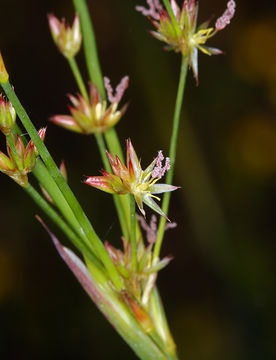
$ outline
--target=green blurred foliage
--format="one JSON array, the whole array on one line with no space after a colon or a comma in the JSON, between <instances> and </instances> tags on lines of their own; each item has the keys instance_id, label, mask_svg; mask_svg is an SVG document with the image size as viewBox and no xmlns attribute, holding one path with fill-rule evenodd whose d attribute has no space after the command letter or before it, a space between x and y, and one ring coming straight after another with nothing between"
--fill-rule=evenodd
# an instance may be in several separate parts
<instances>
[{"instance_id":1,"label":"green blurred foliage","mask_svg":"<svg viewBox=\"0 0 276 360\"><path fill-rule=\"evenodd\" d=\"M170 324L177 343L181 359L204 360L237 359L264 360L275 359L275 298L276 122L275 1L242 0L238 2L236 15L230 26L216 36L209 44L224 50L226 55L214 57L199 55L199 87L189 72L180 133L176 173L174 183L182 187L172 198L170 217L179 226L166 234L163 254L174 254L174 261L160 273L158 284L166 307ZM47 235L34 218L39 211L22 190L5 176L1 175L0 283L0 359L108 359L115 356L120 359L136 358L94 306L58 256ZM180 62L179 56L162 50L162 45L147 33L152 24L134 10L134 5L143 1L108 0L96 1L90 0L89 4L96 32L103 73L111 78L115 85L124 74L130 75L130 86L124 98L130 105L126 114L117 126L121 142L130 136L144 165L150 162L160 148L167 154ZM24 1L10 0L1 4L0 45L12 83L36 126L45 125L50 115L67 112L67 93L76 93L76 86L65 61L54 47L48 29L46 14L52 12L71 21L74 14L71 2L66 0ZM93 137L80 136L48 124L46 144L58 163L64 158L67 167L70 185L84 207L101 238L119 246L120 242L119 225L113 209L110 196L80 184L82 175L97 175L101 164ZM201 0L199 23L213 15L217 18L224 10L226 2L221 0L205 1ZM84 59L80 53L77 60L84 70ZM52 227L63 242L68 244L56 228ZM5 148L4 137L0 137L1 150Z\"/></svg>"}]
</instances>

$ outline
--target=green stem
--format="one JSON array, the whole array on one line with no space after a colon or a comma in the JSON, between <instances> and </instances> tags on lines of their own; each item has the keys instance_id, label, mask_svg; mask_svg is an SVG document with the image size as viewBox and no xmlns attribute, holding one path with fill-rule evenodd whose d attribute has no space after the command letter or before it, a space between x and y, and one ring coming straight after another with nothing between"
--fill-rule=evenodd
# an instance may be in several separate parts
<instances>
[{"instance_id":1,"label":"green stem","mask_svg":"<svg viewBox=\"0 0 276 360\"><path fill-rule=\"evenodd\" d=\"M136 234L136 203L134 197L135 196L129 196L129 200L130 218L130 234L131 254L131 264L133 272L135 272L137 268L137 253Z\"/></svg>"},{"instance_id":2,"label":"green stem","mask_svg":"<svg viewBox=\"0 0 276 360\"><path fill-rule=\"evenodd\" d=\"M128 239L128 235L129 233L127 223L125 219L125 215L121 200L119 195L115 194L114 193L113 197L119 220L122 231L122 233L125 239ZM99 134L95 134L95 136L100 153L102 161L104 165L104 168L109 172L111 172L111 167L106 154L106 149L103 136L100 132Z\"/></svg>"},{"instance_id":3,"label":"green stem","mask_svg":"<svg viewBox=\"0 0 276 360\"><path fill-rule=\"evenodd\" d=\"M37 179L40 184L44 187L55 202L55 204L61 212L64 217L79 236L76 235L60 216L45 200L39 193L26 190L27 192L33 199L52 220L55 224L56 223L83 255L90 259L93 263L98 272L105 273L105 270L96 257L94 256L95 250L92 245L87 239L84 233L80 231L81 229L72 211L58 187L50 175L47 169L40 159L37 159L36 166L32 173ZM23 135L19 126L15 124L13 131L14 136L20 135L25 146L27 145L27 141ZM82 242L79 241L81 237Z\"/></svg>"},{"instance_id":4,"label":"green stem","mask_svg":"<svg viewBox=\"0 0 276 360\"><path fill-rule=\"evenodd\" d=\"M92 82L98 89L103 100L105 97L105 92L103 80L98 55L96 41L93 28L92 22L90 17L88 8L85 0L73 0L74 5L77 12L80 18L81 27L82 31L84 45L84 49L87 66L88 72L89 72L89 76Z\"/></svg>"},{"instance_id":5,"label":"green stem","mask_svg":"<svg viewBox=\"0 0 276 360\"><path fill-rule=\"evenodd\" d=\"M116 155L121 159L119 160L124 161L124 156L120 142L115 128L111 128L104 133L106 142L107 142L109 150L112 154L112 155Z\"/></svg>"},{"instance_id":6,"label":"green stem","mask_svg":"<svg viewBox=\"0 0 276 360\"><path fill-rule=\"evenodd\" d=\"M102 266L97 259L93 254L87 247L87 246L82 243L79 238L71 229L66 223L58 214L32 186L29 182L27 186L28 187L24 188L26 192L34 201L46 214L63 232L67 237L76 247L80 251L86 256L102 271L104 271Z\"/></svg>"},{"instance_id":7,"label":"green stem","mask_svg":"<svg viewBox=\"0 0 276 360\"><path fill-rule=\"evenodd\" d=\"M100 133L94 133L96 140L100 154L102 162L103 162L104 167L107 171L111 172L111 167L106 154L106 147L104 141L103 135Z\"/></svg>"},{"instance_id":8,"label":"green stem","mask_svg":"<svg viewBox=\"0 0 276 360\"><path fill-rule=\"evenodd\" d=\"M80 91L82 95L85 99L87 102L89 99L88 94L86 88L81 74L79 68L75 59L75 57L70 57L72 58L67 58L69 64L76 81Z\"/></svg>"},{"instance_id":9,"label":"green stem","mask_svg":"<svg viewBox=\"0 0 276 360\"><path fill-rule=\"evenodd\" d=\"M160 296L156 287L154 287L154 288L151 295L150 304L150 312L155 325L156 330L161 338L162 338L165 345L166 350L172 357L170 358L174 358L177 359L176 352L176 347L170 332L163 306Z\"/></svg>"},{"instance_id":10,"label":"green stem","mask_svg":"<svg viewBox=\"0 0 276 360\"><path fill-rule=\"evenodd\" d=\"M188 66L188 62L186 57L182 57L181 69L177 94L174 115L172 132L170 142L170 152L169 150L170 163L171 169L167 172L166 181L167 184L171 184L173 178L174 170L176 155L176 151L178 134L180 118L181 110L182 105L187 73ZM157 261L159 257L161 247L165 229L166 220L162 217L159 224L157 236L153 254L153 261ZM162 205L162 209L165 214L167 214L169 206L170 199L171 193L168 192L164 194Z\"/></svg>"},{"instance_id":11,"label":"green stem","mask_svg":"<svg viewBox=\"0 0 276 360\"><path fill-rule=\"evenodd\" d=\"M61 174L59 170L46 147L40 138L30 119L11 86L9 82L1 83L1 84L7 96L13 105L24 127L27 131L34 142L35 145L50 174L58 186L72 210L88 240L92 243L96 250L98 256L104 264L115 287L119 290L123 288L123 283L115 266L109 256L103 244L97 235L72 191Z\"/></svg>"},{"instance_id":12,"label":"green stem","mask_svg":"<svg viewBox=\"0 0 276 360\"><path fill-rule=\"evenodd\" d=\"M38 159L35 169L34 168L33 174L41 185L46 190L53 200L55 204L68 223L75 232L89 247L94 253L96 252L92 242L88 242L87 238L83 232L75 216L60 190L55 182L49 173L49 172L40 159Z\"/></svg>"},{"instance_id":13,"label":"green stem","mask_svg":"<svg viewBox=\"0 0 276 360\"><path fill-rule=\"evenodd\" d=\"M87 239L70 207L64 197L57 185L49 173L47 169L40 159L37 159L36 165L32 173L38 181L45 189L54 201L57 207L63 216L71 227L75 232L87 245L90 249L92 251L95 253L93 246ZM22 137L22 132L18 125L16 124L13 130L13 135L15 136L20 135L23 142L26 147L27 141L23 135ZM10 146L14 146L13 141ZM15 150L16 155L18 156L16 152Z\"/></svg>"}]
</instances>

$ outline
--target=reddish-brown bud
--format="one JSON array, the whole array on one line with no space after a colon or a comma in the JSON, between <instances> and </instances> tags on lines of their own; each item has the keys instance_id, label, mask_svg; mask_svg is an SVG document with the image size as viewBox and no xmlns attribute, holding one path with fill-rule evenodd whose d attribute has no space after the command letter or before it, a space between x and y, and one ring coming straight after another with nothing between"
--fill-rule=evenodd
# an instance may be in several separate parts
<instances>
[{"instance_id":1,"label":"reddish-brown bud","mask_svg":"<svg viewBox=\"0 0 276 360\"><path fill-rule=\"evenodd\" d=\"M5 66L2 56L1 51L0 53L0 82L3 83L7 82L9 78L9 76L5 67Z\"/></svg>"}]
</instances>

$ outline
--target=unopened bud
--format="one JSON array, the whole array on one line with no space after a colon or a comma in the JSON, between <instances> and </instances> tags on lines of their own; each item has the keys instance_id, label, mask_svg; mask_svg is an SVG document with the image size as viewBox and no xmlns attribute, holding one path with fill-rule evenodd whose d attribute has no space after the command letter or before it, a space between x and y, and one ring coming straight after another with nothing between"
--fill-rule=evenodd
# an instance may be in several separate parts
<instances>
[{"instance_id":1,"label":"unopened bud","mask_svg":"<svg viewBox=\"0 0 276 360\"><path fill-rule=\"evenodd\" d=\"M9 77L9 76L5 67L5 66L2 56L1 51L0 54L0 82L2 83L6 83L8 81Z\"/></svg>"},{"instance_id":2,"label":"unopened bud","mask_svg":"<svg viewBox=\"0 0 276 360\"><path fill-rule=\"evenodd\" d=\"M16 118L16 114L15 110L10 102L5 101L1 93L0 96L0 129L6 136L10 134L14 126Z\"/></svg>"},{"instance_id":3,"label":"unopened bud","mask_svg":"<svg viewBox=\"0 0 276 360\"><path fill-rule=\"evenodd\" d=\"M47 127L43 127L45 128L42 128L38 130L38 134L42 141L44 141L46 135ZM35 147L32 140L29 142L33 145L34 149L34 152L37 157L39 154L38 149L37 151L36 145Z\"/></svg>"},{"instance_id":4,"label":"unopened bud","mask_svg":"<svg viewBox=\"0 0 276 360\"><path fill-rule=\"evenodd\" d=\"M53 15L48 15L48 20L51 33L54 41L60 51L66 58L70 58L75 56L78 52L80 48L82 40L82 36L81 34L79 18L76 13L72 28L65 23L65 18L60 21Z\"/></svg>"},{"instance_id":5,"label":"unopened bud","mask_svg":"<svg viewBox=\"0 0 276 360\"><path fill-rule=\"evenodd\" d=\"M26 147L23 142L19 134L16 139L11 133L11 137L14 144L14 147L11 148L7 138L7 147L8 157L0 151L0 172L1 172L9 176L21 186L26 187L28 183L28 178L27 174L33 171L35 167L38 154L36 151L35 146L32 140L30 140ZM43 140L45 136L46 128L41 128L38 133L42 140Z\"/></svg>"}]
</instances>

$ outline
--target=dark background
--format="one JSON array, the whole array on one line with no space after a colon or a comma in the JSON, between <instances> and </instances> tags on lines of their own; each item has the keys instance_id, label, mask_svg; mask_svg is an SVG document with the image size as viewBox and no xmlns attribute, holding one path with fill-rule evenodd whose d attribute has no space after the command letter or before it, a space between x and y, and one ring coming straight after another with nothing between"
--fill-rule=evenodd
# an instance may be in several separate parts
<instances>
[{"instance_id":1,"label":"dark background","mask_svg":"<svg viewBox=\"0 0 276 360\"><path fill-rule=\"evenodd\" d=\"M178 223L178 227L167 232L162 255L173 254L175 259L159 276L158 282L181 359L198 360L275 359L275 278L276 142L276 54L275 1L240 0L237 4L237 12L231 24L207 43L225 51L225 55L209 57L199 54L199 88L195 84L191 72L188 76L181 126L174 184L181 185L181 189L173 193L170 218ZM57 254L48 236L33 216L37 213L42 214L22 190L6 176L1 175L0 280L0 359L47 359L136 359L132 353L91 302ZM180 62L180 56L162 51L162 44L147 34L152 25L133 8L144 1L90 0L89 4L96 32L103 73L111 78L113 85L125 74L130 75L130 86L123 100L131 102L128 111L116 127L123 145L126 138L130 136L145 167L160 148L167 154ZM19 1L1 1L0 44L12 84L36 126L45 126L50 115L67 112L67 93L76 93L76 86L66 62L53 45L48 28L46 14L51 12L72 22L74 11L70 1ZM101 165L93 137L80 136L49 124L45 143L58 163L64 158L67 167L70 185L86 211L101 238L118 245L120 236L118 224L110 196L81 184L82 175L97 175ZM226 8L226 1L219 0L205 1L200 2L199 24L213 15L215 20ZM84 61L81 54L76 58L84 71ZM5 143L3 135L0 139L1 150L5 152ZM51 226L62 241L68 244L55 227Z\"/></svg>"}]
</instances>

